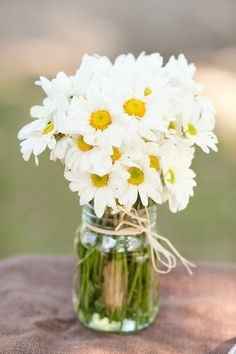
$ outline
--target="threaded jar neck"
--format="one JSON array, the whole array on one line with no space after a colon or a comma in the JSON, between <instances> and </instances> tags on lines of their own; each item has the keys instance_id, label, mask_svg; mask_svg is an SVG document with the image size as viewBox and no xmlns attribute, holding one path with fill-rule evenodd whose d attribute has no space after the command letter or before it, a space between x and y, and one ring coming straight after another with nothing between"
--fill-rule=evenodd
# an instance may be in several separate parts
<instances>
[{"instance_id":1,"label":"threaded jar neck","mask_svg":"<svg viewBox=\"0 0 236 354\"><path fill-rule=\"evenodd\" d=\"M120 223L122 219L123 216L124 219L123 212L120 212L114 213L111 208L107 208L105 211L104 215L100 218L96 215L93 205L89 204L87 204L87 205L83 207L82 216L82 221L84 224L88 224L110 230L114 230ZM147 208L149 215L151 224L152 224L156 223L157 213L157 206L153 205ZM137 210L138 214L142 218L146 216L146 212L143 208L139 208L135 210ZM131 217L127 215L125 215L125 220L129 222L136 223L138 222Z\"/></svg>"}]
</instances>

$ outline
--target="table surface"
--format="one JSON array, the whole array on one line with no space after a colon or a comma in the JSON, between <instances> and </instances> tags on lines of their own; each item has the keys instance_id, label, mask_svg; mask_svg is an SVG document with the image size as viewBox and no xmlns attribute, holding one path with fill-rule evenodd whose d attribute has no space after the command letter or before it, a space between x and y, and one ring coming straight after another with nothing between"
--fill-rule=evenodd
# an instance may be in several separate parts
<instances>
[{"instance_id":1,"label":"table surface","mask_svg":"<svg viewBox=\"0 0 236 354\"><path fill-rule=\"evenodd\" d=\"M155 323L147 329L136 334L123 336L99 333L86 329L79 323L74 314L71 301L73 265L73 257L53 257L27 256L7 259L0 262L0 354L96 354L121 354L126 353L139 354L203 354L207 353L226 354L236 343L236 265L215 265L203 264L199 265L193 276L189 276L181 266L170 274L161 276L161 310Z\"/></svg>"}]
</instances>

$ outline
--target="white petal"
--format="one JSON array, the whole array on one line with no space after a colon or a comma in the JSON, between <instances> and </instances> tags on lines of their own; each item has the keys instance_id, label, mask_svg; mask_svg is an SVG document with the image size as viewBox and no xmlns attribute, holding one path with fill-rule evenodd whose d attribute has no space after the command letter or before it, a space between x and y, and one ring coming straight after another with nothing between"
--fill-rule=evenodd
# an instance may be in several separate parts
<instances>
[{"instance_id":1,"label":"white petal","mask_svg":"<svg viewBox=\"0 0 236 354\"><path fill-rule=\"evenodd\" d=\"M100 219L103 215L105 210L106 204L105 199L103 195L101 193L97 192L95 195L94 200L94 209L96 214Z\"/></svg>"},{"instance_id":2,"label":"white petal","mask_svg":"<svg viewBox=\"0 0 236 354\"><path fill-rule=\"evenodd\" d=\"M29 137L35 132L40 132L43 128L45 125L45 120L42 120L38 119L36 120L35 120L22 127L18 133L17 137L18 137L19 140L25 139Z\"/></svg>"}]
</instances>

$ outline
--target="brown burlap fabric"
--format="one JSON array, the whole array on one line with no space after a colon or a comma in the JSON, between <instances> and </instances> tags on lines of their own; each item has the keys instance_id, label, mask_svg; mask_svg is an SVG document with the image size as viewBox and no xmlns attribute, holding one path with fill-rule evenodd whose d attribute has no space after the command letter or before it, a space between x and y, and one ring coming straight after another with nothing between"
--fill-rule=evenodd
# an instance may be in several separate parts
<instances>
[{"instance_id":1,"label":"brown burlap fabric","mask_svg":"<svg viewBox=\"0 0 236 354\"><path fill-rule=\"evenodd\" d=\"M236 324L236 266L229 266L203 265L199 266L192 277L188 276L184 269L180 268L168 275L161 277L162 289L162 301L160 314L155 324L138 334L129 336L109 335L94 332L83 328L74 316L71 300L71 291L73 260L69 257L36 257L22 257L0 261L0 354L8 354L109 354L121 354L125 353L138 354L203 354L207 353L224 354L236 343ZM225 344L220 344L227 340L232 340Z\"/></svg>"}]
</instances>

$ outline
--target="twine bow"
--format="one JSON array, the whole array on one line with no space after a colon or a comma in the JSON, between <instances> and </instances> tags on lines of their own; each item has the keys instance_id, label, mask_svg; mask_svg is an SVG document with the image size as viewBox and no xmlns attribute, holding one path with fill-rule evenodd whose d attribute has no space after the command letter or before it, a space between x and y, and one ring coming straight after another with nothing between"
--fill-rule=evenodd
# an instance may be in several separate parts
<instances>
[{"instance_id":1,"label":"twine bow","mask_svg":"<svg viewBox=\"0 0 236 354\"><path fill-rule=\"evenodd\" d=\"M117 226L114 230L108 230L101 227L90 225L92 224L86 224L86 227L92 231L99 234L103 234L113 236L132 236L144 234L146 235L148 242L150 246L150 250L151 258L154 270L159 273L168 273L177 266L177 260L181 261L189 273L192 274L192 269L195 265L182 256L168 239L164 237L153 231L153 225L150 220L150 216L147 208L142 209L145 211L145 216L140 216L137 210L133 208L130 211L122 207L119 207L119 211L121 212L121 220ZM124 219L127 214L133 222ZM163 265L162 269L158 266Z\"/></svg>"}]
</instances>

